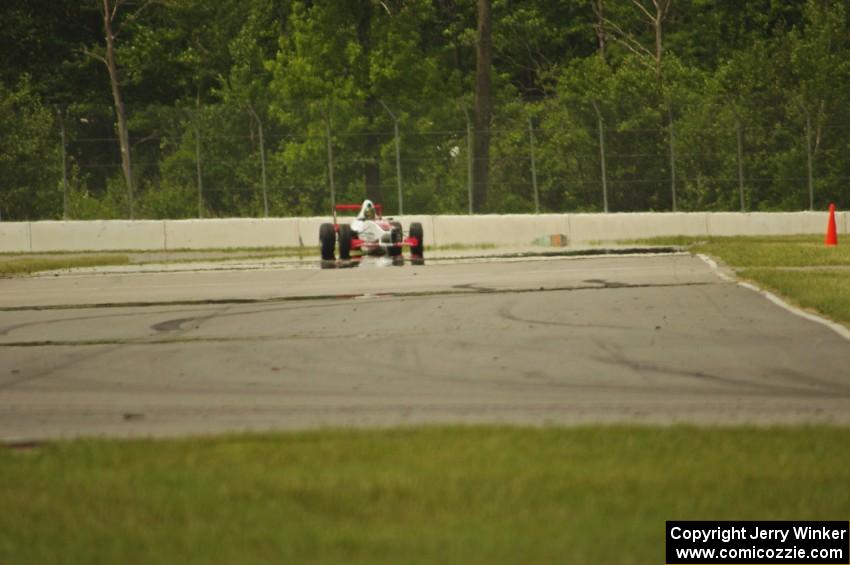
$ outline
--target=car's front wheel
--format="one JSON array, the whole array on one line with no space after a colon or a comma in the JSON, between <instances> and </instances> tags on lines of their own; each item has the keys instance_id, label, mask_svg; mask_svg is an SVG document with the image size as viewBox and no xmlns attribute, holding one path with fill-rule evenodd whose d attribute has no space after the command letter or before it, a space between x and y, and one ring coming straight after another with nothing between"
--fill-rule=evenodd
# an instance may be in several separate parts
<instances>
[{"instance_id":1,"label":"car's front wheel","mask_svg":"<svg viewBox=\"0 0 850 565\"><path fill-rule=\"evenodd\" d=\"M339 224L339 255L341 260L349 260L351 248L352 232L350 225L346 224Z\"/></svg>"},{"instance_id":2,"label":"car's front wheel","mask_svg":"<svg viewBox=\"0 0 850 565\"><path fill-rule=\"evenodd\" d=\"M320 226L319 237L321 248L322 261L331 261L335 260L335 256L334 249L336 241L336 235L334 225L330 223L324 223Z\"/></svg>"},{"instance_id":3,"label":"car's front wheel","mask_svg":"<svg viewBox=\"0 0 850 565\"><path fill-rule=\"evenodd\" d=\"M390 222L391 228L391 241L394 245L388 248L388 254L391 256L396 256L401 255L402 251L401 243L403 239L402 227L401 223L397 221Z\"/></svg>"},{"instance_id":4,"label":"car's front wheel","mask_svg":"<svg viewBox=\"0 0 850 565\"><path fill-rule=\"evenodd\" d=\"M422 258L424 250L424 233L422 224L418 222L415 222L410 224L409 237L416 238L417 242L416 246L411 246L411 254Z\"/></svg>"}]
</instances>

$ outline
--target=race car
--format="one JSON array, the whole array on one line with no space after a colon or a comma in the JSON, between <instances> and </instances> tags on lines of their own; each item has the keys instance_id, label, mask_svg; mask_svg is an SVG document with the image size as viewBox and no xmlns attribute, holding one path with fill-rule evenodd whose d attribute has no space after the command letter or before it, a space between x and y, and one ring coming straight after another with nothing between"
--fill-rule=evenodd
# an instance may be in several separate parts
<instances>
[{"instance_id":1,"label":"race car","mask_svg":"<svg viewBox=\"0 0 850 565\"><path fill-rule=\"evenodd\" d=\"M401 223L390 218L382 219L382 206L367 199L361 205L353 204L344 204L335 206L333 223L323 223L320 227L319 235L322 261L335 261L335 248L338 240L339 259L349 260L353 249L364 255L388 255L395 258L401 255L404 247L408 247L412 258L421 259L424 251L424 238L422 224L418 222L410 223L407 238L404 235ZM338 223L336 216L337 211L355 211L359 209L358 216L350 223Z\"/></svg>"}]
</instances>

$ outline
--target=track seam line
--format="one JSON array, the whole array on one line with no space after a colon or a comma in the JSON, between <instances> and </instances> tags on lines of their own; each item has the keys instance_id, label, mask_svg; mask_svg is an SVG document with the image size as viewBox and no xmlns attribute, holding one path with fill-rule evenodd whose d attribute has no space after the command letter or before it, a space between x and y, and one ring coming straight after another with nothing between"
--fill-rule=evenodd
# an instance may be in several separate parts
<instances>
[{"instance_id":1,"label":"track seam line","mask_svg":"<svg viewBox=\"0 0 850 565\"><path fill-rule=\"evenodd\" d=\"M0 312L63 310L112 308L140 308L160 306L199 306L229 304L237 305L294 302L392 298L413 298L427 296L471 296L483 294L520 294L538 292L561 292L595 290L657 288L699 286L708 286L716 283L695 281L680 283L650 283L611 285L606 284L545 287L487 288L440 290L373 292L346 294L300 295L256 298L227 298L190 300L72 304L59 305L53 304L29 306L20 306L0 307Z\"/></svg>"}]
</instances>

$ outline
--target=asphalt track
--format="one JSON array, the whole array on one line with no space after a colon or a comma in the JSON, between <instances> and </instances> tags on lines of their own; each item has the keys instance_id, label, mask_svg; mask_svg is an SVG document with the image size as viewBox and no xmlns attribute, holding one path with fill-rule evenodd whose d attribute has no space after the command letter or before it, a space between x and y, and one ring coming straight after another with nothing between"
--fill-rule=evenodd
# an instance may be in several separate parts
<instances>
[{"instance_id":1,"label":"asphalt track","mask_svg":"<svg viewBox=\"0 0 850 565\"><path fill-rule=\"evenodd\" d=\"M286 268L185 272L72 274L0 280L0 439L7 441L80 436L155 436L331 426L384 426L429 423L506 423L531 425L630 422L715 424L850 423L850 342L826 326L803 318L720 276L704 260L684 254L600 258L454 262L382 268L383 263L367 262L353 269Z\"/></svg>"}]
</instances>

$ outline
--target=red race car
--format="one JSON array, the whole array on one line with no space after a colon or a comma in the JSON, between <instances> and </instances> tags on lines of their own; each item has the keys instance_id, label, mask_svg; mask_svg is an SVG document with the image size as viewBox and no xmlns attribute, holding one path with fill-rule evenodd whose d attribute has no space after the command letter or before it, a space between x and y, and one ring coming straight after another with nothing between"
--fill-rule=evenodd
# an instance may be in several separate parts
<instances>
[{"instance_id":1,"label":"red race car","mask_svg":"<svg viewBox=\"0 0 850 565\"><path fill-rule=\"evenodd\" d=\"M411 259L422 259L424 248L424 237L422 224L418 222L411 223L406 238L401 223L390 218L384 219L382 215L382 208L380 204L373 204L368 198L361 205L351 204L335 205L334 222L321 224L319 234L323 261L335 261L335 248L338 241L339 259L346 260L351 258L351 251L358 251L363 255L387 255L391 257L397 257L401 255L404 247L409 247ZM357 217L349 223L338 223L336 216L337 211L358 211Z\"/></svg>"}]
</instances>

